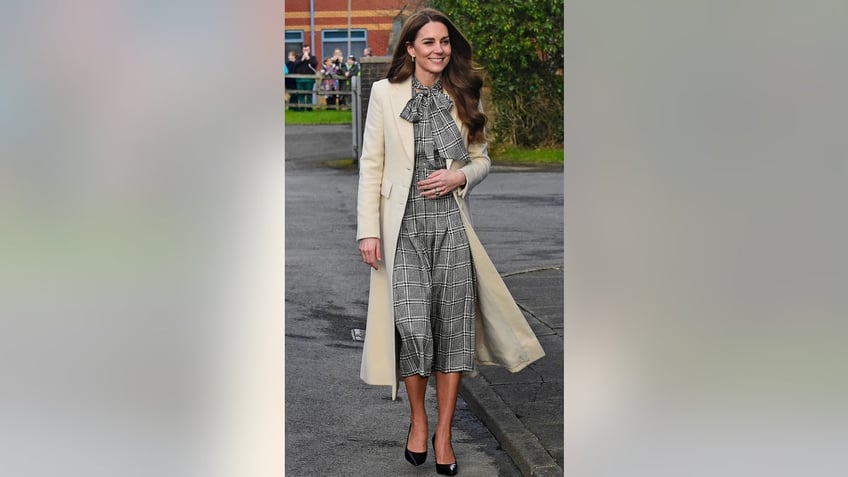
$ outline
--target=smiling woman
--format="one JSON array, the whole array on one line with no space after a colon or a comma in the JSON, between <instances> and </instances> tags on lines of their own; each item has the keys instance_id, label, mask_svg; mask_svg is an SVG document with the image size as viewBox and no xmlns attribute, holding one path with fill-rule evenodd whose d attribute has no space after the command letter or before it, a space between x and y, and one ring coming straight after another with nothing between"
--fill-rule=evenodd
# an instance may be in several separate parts
<instances>
[{"instance_id":1,"label":"smiling woman","mask_svg":"<svg viewBox=\"0 0 848 477\"><path fill-rule=\"evenodd\" d=\"M402 30L386 78L373 84L366 120L359 175L357 242L362 261L372 268L361 378L368 384L392 386L392 397L396 397L399 379L404 381L411 413L404 458L415 467L426 461L429 435L424 395L430 375L435 376L439 417L432 438L437 474L456 475L458 466L451 442L451 430L462 372L472 372L476 363L496 364L516 373L545 354L470 225L468 210L469 191L487 176L491 166L484 130L487 119L480 107L482 75L473 65L471 45L447 17L437 10L425 9L409 17Z\"/></svg>"},{"instance_id":2,"label":"smiling woman","mask_svg":"<svg viewBox=\"0 0 848 477\"><path fill-rule=\"evenodd\" d=\"M450 60L451 52L450 37L446 26L439 22L429 22L422 27L414 40L406 45L408 53L416 63L415 78L425 86L432 87L439 78Z\"/></svg>"}]
</instances>

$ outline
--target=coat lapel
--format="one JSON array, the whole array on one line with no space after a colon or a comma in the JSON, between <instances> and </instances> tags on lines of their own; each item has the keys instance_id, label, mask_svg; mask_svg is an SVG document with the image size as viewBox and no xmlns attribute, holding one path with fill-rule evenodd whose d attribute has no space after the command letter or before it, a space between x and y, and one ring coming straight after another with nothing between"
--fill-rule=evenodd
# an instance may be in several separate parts
<instances>
[{"instance_id":1,"label":"coat lapel","mask_svg":"<svg viewBox=\"0 0 848 477\"><path fill-rule=\"evenodd\" d=\"M401 83L393 84L393 90L391 98L392 111L394 122L397 126L400 140L406 153L406 159L411 165L414 161L414 153L413 149L414 137L413 124L401 118L400 115L406 105L411 98L412 79L411 77Z\"/></svg>"}]
</instances>

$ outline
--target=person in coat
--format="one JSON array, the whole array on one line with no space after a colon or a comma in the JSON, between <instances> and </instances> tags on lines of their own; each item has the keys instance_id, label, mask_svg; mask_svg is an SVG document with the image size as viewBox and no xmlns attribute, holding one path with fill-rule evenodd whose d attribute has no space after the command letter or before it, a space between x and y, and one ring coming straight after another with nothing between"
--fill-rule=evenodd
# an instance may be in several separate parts
<instances>
[{"instance_id":1,"label":"person in coat","mask_svg":"<svg viewBox=\"0 0 848 477\"><path fill-rule=\"evenodd\" d=\"M395 400L399 379L403 379L412 412L403 456L413 465L421 465L427 458L429 429L424 402L429 375L435 375L439 417L432 438L437 473L454 476L458 467L451 443L451 429L461 375L473 370L475 363L500 365L516 373L545 354L470 225L469 192L487 176L490 166L485 137L486 118L480 107L481 75L473 65L470 44L443 13L428 8L411 16L404 25L386 77L372 86L364 133L357 204L357 241L362 261L371 267L368 313L360 377L365 383L390 386Z\"/></svg>"},{"instance_id":2,"label":"person in coat","mask_svg":"<svg viewBox=\"0 0 848 477\"><path fill-rule=\"evenodd\" d=\"M351 77L360 76L360 70L361 72L360 64L354 55L349 55L343 68L342 71L344 79L340 81L340 91L351 92ZM351 95L340 95L340 104L352 103L352 101L347 101L347 98Z\"/></svg>"},{"instance_id":3,"label":"person in coat","mask_svg":"<svg viewBox=\"0 0 848 477\"><path fill-rule=\"evenodd\" d=\"M310 45L303 45L301 57L295 60L292 73L300 75L317 75L319 72L318 60L315 56L311 54L311 49ZM302 91L310 91L314 89L315 80L308 78L296 78L296 89ZM299 93L295 95L295 103L300 104L311 104L312 100L312 95L308 93ZM310 112L312 108L301 108Z\"/></svg>"},{"instance_id":4,"label":"person in coat","mask_svg":"<svg viewBox=\"0 0 848 477\"><path fill-rule=\"evenodd\" d=\"M327 57L324 61L323 66L321 71L323 78L321 82L321 91L339 91L339 80L336 78L340 71L334 62L332 57ZM332 106L336 105L337 95L326 95L326 103L328 106Z\"/></svg>"},{"instance_id":5,"label":"person in coat","mask_svg":"<svg viewBox=\"0 0 848 477\"><path fill-rule=\"evenodd\" d=\"M295 98L293 93L290 93L290 91L297 89L296 80L287 76L294 73L295 66L297 59L297 52L293 50L288 52L287 59L284 66L285 84L284 82L286 93L290 102L294 102Z\"/></svg>"}]
</instances>

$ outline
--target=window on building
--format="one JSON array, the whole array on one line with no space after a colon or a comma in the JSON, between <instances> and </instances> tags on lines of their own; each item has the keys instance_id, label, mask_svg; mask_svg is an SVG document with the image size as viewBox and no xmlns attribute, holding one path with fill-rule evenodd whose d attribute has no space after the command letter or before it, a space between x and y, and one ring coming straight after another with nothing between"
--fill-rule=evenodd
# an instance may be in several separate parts
<instances>
[{"instance_id":1,"label":"window on building","mask_svg":"<svg viewBox=\"0 0 848 477\"><path fill-rule=\"evenodd\" d=\"M299 57L301 53L304 42L304 33L302 30L294 31L288 31L288 29L285 33L285 45L286 55L291 51L295 51Z\"/></svg>"},{"instance_id":2,"label":"window on building","mask_svg":"<svg viewBox=\"0 0 848 477\"><path fill-rule=\"evenodd\" d=\"M367 45L367 29L350 29L350 53L348 50L348 30L343 30L323 30L321 38L322 42L322 56L327 57L332 56L334 50L338 48L342 51L345 58L351 53L358 58L361 56L362 51Z\"/></svg>"}]
</instances>

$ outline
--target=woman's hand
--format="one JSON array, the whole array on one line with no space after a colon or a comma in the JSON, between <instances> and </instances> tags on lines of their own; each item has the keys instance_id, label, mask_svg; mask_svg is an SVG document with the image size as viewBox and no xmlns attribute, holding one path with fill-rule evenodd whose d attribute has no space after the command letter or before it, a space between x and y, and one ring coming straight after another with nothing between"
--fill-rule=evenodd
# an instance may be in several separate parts
<instances>
[{"instance_id":1,"label":"woman's hand","mask_svg":"<svg viewBox=\"0 0 848 477\"><path fill-rule=\"evenodd\" d=\"M374 270L378 270L378 262L382 262L382 258L380 248L380 238L364 238L359 240L358 246L363 262L371 266Z\"/></svg>"},{"instance_id":2,"label":"woman's hand","mask_svg":"<svg viewBox=\"0 0 848 477\"><path fill-rule=\"evenodd\" d=\"M457 188L465 185L467 180L465 174L459 171L445 169L441 169L432 173L428 178L417 183L419 193L423 196L431 198L437 198L445 195L451 192Z\"/></svg>"}]
</instances>

